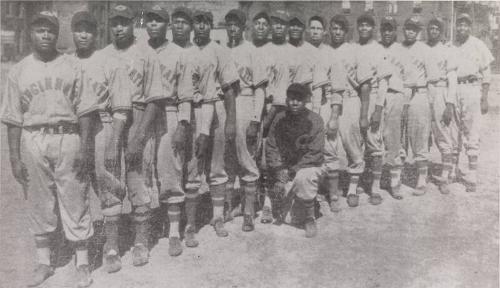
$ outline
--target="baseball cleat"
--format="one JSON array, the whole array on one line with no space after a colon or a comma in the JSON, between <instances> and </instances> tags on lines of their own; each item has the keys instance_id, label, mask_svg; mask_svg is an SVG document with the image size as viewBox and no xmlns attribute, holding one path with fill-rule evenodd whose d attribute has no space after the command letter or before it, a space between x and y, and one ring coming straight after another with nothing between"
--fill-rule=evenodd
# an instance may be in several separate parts
<instances>
[{"instance_id":1,"label":"baseball cleat","mask_svg":"<svg viewBox=\"0 0 500 288\"><path fill-rule=\"evenodd\" d=\"M349 206L350 207L357 207L359 204L359 196L355 194L350 194L348 195L347 196L347 203Z\"/></svg>"},{"instance_id":2,"label":"baseball cleat","mask_svg":"<svg viewBox=\"0 0 500 288\"><path fill-rule=\"evenodd\" d=\"M43 264L39 264L35 269L33 273L33 277L27 286L30 287L34 287L38 286L44 282L47 279L53 275L54 275L54 270L51 266Z\"/></svg>"},{"instance_id":3,"label":"baseball cleat","mask_svg":"<svg viewBox=\"0 0 500 288\"><path fill-rule=\"evenodd\" d=\"M77 288L84 288L88 287L92 284L93 280L92 281L89 265L81 265L76 268L77 276L78 280L77 281Z\"/></svg>"},{"instance_id":4,"label":"baseball cleat","mask_svg":"<svg viewBox=\"0 0 500 288\"><path fill-rule=\"evenodd\" d=\"M373 192L372 192L369 199L369 203L373 205L378 205L382 203L383 199L379 193Z\"/></svg>"},{"instance_id":5,"label":"baseball cleat","mask_svg":"<svg viewBox=\"0 0 500 288\"><path fill-rule=\"evenodd\" d=\"M132 249L132 253L133 265L136 266L142 266L148 263L149 261L149 252L147 248L146 248L144 244L139 243L135 245Z\"/></svg>"},{"instance_id":6,"label":"baseball cleat","mask_svg":"<svg viewBox=\"0 0 500 288\"><path fill-rule=\"evenodd\" d=\"M402 195L400 190L401 188L401 184L396 185L398 186L391 187L389 192L392 197L397 200L401 200L403 199L403 195Z\"/></svg>"},{"instance_id":7,"label":"baseball cleat","mask_svg":"<svg viewBox=\"0 0 500 288\"><path fill-rule=\"evenodd\" d=\"M254 228L253 217L250 215L244 215L244 217L242 227L242 231L246 232L250 232L254 230Z\"/></svg>"},{"instance_id":8,"label":"baseball cleat","mask_svg":"<svg viewBox=\"0 0 500 288\"><path fill-rule=\"evenodd\" d=\"M317 228L316 221L313 219L308 219L305 224L305 237L308 238L312 238L316 236L318 231L317 232Z\"/></svg>"},{"instance_id":9,"label":"baseball cleat","mask_svg":"<svg viewBox=\"0 0 500 288\"><path fill-rule=\"evenodd\" d=\"M104 261L105 268L108 273L114 273L120 271L122 266L121 263L121 259L119 255L113 250L112 251L116 253L109 253L104 256Z\"/></svg>"},{"instance_id":10,"label":"baseball cleat","mask_svg":"<svg viewBox=\"0 0 500 288\"><path fill-rule=\"evenodd\" d=\"M220 237L227 237L228 235L228 233L226 229L225 231L224 224L224 223L222 219L220 218L218 218L214 220L214 228L217 236Z\"/></svg>"},{"instance_id":11,"label":"baseball cleat","mask_svg":"<svg viewBox=\"0 0 500 288\"><path fill-rule=\"evenodd\" d=\"M189 226L186 228L185 237L185 245L190 248L194 248L198 246L199 244L199 243L195 238L195 231L194 227Z\"/></svg>"},{"instance_id":12,"label":"baseball cleat","mask_svg":"<svg viewBox=\"0 0 500 288\"><path fill-rule=\"evenodd\" d=\"M170 256L179 256L182 252L182 248L181 241L179 237L170 237L169 240L169 245L168 252Z\"/></svg>"},{"instance_id":13,"label":"baseball cleat","mask_svg":"<svg viewBox=\"0 0 500 288\"><path fill-rule=\"evenodd\" d=\"M426 192L426 186L420 186L415 188L412 194L415 196L423 196Z\"/></svg>"},{"instance_id":14,"label":"baseball cleat","mask_svg":"<svg viewBox=\"0 0 500 288\"><path fill-rule=\"evenodd\" d=\"M271 208L268 206L264 206L262 209L261 223L267 224L272 223L273 220Z\"/></svg>"}]
</instances>

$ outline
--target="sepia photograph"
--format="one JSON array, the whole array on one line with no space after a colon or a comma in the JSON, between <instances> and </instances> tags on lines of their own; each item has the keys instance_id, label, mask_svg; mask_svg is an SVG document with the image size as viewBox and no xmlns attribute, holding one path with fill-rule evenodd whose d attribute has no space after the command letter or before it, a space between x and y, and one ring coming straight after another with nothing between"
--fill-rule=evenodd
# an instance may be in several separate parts
<instances>
[{"instance_id":1,"label":"sepia photograph","mask_svg":"<svg viewBox=\"0 0 500 288\"><path fill-rule=\"evenodd\" d=\"M500 1L339 1L112 1L77 0L1 1L0 158L0 260L0 288L40 287L47 288L279 287L394 288L499 288L500 104Z\"/></svg>"}]
</instances>

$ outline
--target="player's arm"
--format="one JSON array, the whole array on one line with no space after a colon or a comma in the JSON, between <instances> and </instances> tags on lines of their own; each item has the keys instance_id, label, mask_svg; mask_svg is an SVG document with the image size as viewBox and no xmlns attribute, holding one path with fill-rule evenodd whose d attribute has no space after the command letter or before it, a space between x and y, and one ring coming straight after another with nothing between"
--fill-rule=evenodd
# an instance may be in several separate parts
<instances>
[{"instance_id":1,"label":"player's arm","mask_svg":"<svg viewBox=\"0 0 500 288\"><path fill-rule=\"evenodd\" d=\"M239 81L233 81L230 85L222 86L222 90L224 93L224 103L226 112L225 135L227 141L234 141L236 134L236 105L235 100L240 90Z\"/></svg>"},{"instance_id":2,"label":"player's arm","mask_svg":"<svg viewBox=\"0 0 500 288\"><path fill-rule=\"evenodd\" d=\"M23 185L24 190L29 180L27 170L24 164L21 159L20 148L21 137L22 129L20 126L13 125L11 124L7 124L7 134L9 149L10 161L13 175L19 184ZM26 191L25 193L24 198L27 199Z\"/></svg>"},{"instance_id":3,"label":"player's arm","mask_svg":"<svg viewBox=\"0 0 500 288\"><path fill-rule=\"evenodd\" d=\"M342 112L342 100L341 96L337 94L334 94L327 98L331 109L331 113L328 119L329 119L326 126L326 135L328 139L333 140L337 137L338 133L339 125L339 118Z\"/></svg>"},{"instance_id":4,"label":"player's arm","mask_svg":"<svg viewBox=\"0 0 500 288\"><path fill-rule=\"evenodd\" d=\"M363 133L365 133L367 128L369 124L368 119L368 111L370 103L371 81L367 80L360 85L360 99L361 103L360 112L360 128Z\"/></svg>"},{"instance_id":5,"label":"player's arm","mask_svg":"<svg viewBox=\"0 0 500 288\"><path fill-rule=\"evenodd\" d=\"M76 171L78 178L83 179L91 172L94 166L94 151L95 143L94 139L96 126L98 120L99 115L97 111L92 111L92 112L81 115L78 119L80 138L80 153L76 160L74 164L74 168Z\"/></svg>"},{"instance_id":6,"label":"player's arm","mask_svg":"<svg viewBox=\"0 0 500 288\"><path fill-rule=\"evenodd\" d=\"M384 77L378 80L378 89L376 99L375 108L373 112L370 116L370 126L372 130L373 131L377 131L379 128L382 117L382 114L385 100L388 89L388 77Z\"/></svg>"},{"instance_id":7,"label":"player's arm","mask_svg":"<svg viewBox=\"0 0 500 288\"><path fill-rule=\"evenodd\" d=\"M112 119L112 131L111 140L106 143L109 143L105 149L105 169L112 173L117 177L121 176L120 175L120 152L124 145L124 133L127 121L129 117L130 111L122 110L113 112Z\"/></svg>"}]
</instances>

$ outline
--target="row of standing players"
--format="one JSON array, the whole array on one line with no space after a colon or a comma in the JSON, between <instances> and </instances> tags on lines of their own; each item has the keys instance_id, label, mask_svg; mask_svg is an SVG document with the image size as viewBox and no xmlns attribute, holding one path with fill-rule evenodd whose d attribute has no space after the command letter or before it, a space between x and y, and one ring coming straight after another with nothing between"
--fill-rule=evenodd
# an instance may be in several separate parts
<instances>
[{"instance_id":1,"label":"row of standing players","mask_svg":"<svg viewBox=\"0 0 500 288\"><path fill-rule=\"evenodd\" d=\"M229 41L225 47L210 40L212 13L179 7L171 14L172 42L165 39L169 13L156 4L145 10L148 43L139 43L133 36L134 13L128 6L118 5L111 10L110 27L113 43L98 52L94 47L98 22L87 12L77 12L72 19L72 29L77 52L73 55L60 55L55 49L59 26L57 18L49 12L41 12L31 21L34 52L11 69L2 102L1 119L7 125L13 174L22 185L30 205L30 230L34 234L39 264L35 272L32 285L38 285L52 274L49 244L59 216L66 236L76 246L77 286L87 288L91 283L86 243L93 233L88 201L88 189L91 181L100 198L105 230L104 263L109 273L122 269L118 246L118 223L125 195L130 198L135 239L132 254L133 264L138 267L148 262L152 203L156 192L160 203L167 206L169 225L169 255L176 256L182 253L179 223L182 206L188 219L183 239L187 247L197 247L195 215L203 181L208 184L213 206L213 226L218 237L225 237L224 220L231 215L243 214L243 231L254 230L255 204L260 179L265 178L266 193L260 222L283 221L291 203L303 204L306 238L317 234L313 206L319 186L325 187L332 211L338 211L341 197L338 186L339 171L349 173L348 204L355 207L362 190L358 184L361 173L371 171L370 203L378 205L382 201L380 183L383 163L389 167L391 177L389 195L400 200L402 157L411 149L418 168L418 179L414 195L425 194L430 131L442 155L443 173L436 177L442 192L446 193L456 171L460 146L465 146L470 166L465 181L468 191L475 191L480 115L487 112L487 98L492 57L484 44L470 34L472 20L466 13L457 16L457 45L442 44L443 21L432 18L427 25L428 43L416 41L422 26L418 18L409 18L403 25L404 39L402 44L396 42L397 23L392 16L385 16L380 23L381 43L374 41L375 19L368 13L357 18L359 42L355 44L345 42L349 24L344 15L335 15L329 23L331 46L322 42L328 25L319 15L306 21L299 15L290 15L284 11L262 12L255 15L251 24L252 42L245 41L242 36L247 24L245 13L232 9L225 17ZM224 205L231 202L236 177L243 191L241 204L224 215ZM307 94L311 93L307 113L292 113ZM302 39L307 26L311 42ZM22 160L19 151L21 139L24 151ZM194 29L194 43L189 42ZM53 212L56 204L60 213Z\"/></svg>"}]
</instances>

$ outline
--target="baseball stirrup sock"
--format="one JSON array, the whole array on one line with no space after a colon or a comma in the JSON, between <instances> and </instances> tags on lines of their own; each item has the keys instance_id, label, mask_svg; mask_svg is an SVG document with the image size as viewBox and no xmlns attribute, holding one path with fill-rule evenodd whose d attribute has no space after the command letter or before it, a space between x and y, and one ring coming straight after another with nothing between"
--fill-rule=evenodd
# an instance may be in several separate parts
<instances>
[{"instance_id":1,"label":"baseball stirrup sock","mask_svg":"<svg viewBox=\"0 0 500 288\"><path fill-rule=\"evenodd\" d=\"M185 207L187 222L187 226L190 227L194 228L196 224L196 215L197 207L199 199L197 191L190 191L188 190L186 194L185 203Z\"/></svg>"},{"instance_id":2,"label":"baseball stirrup sock","mask_svg":"<svg viewBox=\"0 0 500 288\"><path fill-rule=\"evenodd\" d=\"M469 164L469 169L470 179L474 184L477 180L477 170L478 160L478 156L468 156Z\"/></svg>"},{"instance_id":3,"label":"baseball stirrup sock","mask_svg":"<svg viewBox=\"0 0 500 288\"><path fill-rule=\"evenodd\" d=\"M328 172L327 179L328 191L330 198L330 200L338 199L338 195L339 189L338 190L339 175L338 171L330 171L332 172Z\"/></svg>"},{"instance_id":4,"label":"baseball stirrup sock","mask_svg":"<svg viewBox=\"0 0 500 288\"><path fill-rule=\"evenodd\" d=\"M134 212L133 217L135 232L135 236L134 245L142 244L146 247L148 247L150 226L150 212L147 208L143 206L138 206L140 207L136 207Z\"/></svg>"},{"instance_id":5,"label":"baseball stirrup sock","mask_svg":"<svg viewBox=\"0 0 500 288\"><path fill-rule=\"evenodd\" d=\"M106 253L113 251L115 251L111 253L118 253L118 222L119 216L114 216L116 217L105 217L104 228L105 233L106 237L105 250Z\"/></svg>"},{"instance_id":6,"label":"baseball stirrup sock","mask_svg":"<svg viewBox=\"0 0 500 288\"><path fill-rule=\"evenodd\" d=\"M314 199L312 200L302 200L303 207L305 208L305 212L306 220L315 220L315 216L314 203L315 205Z\"/></svg>"},{"instance_id":7,"label":"baseball stirrup sock","mask_svg":"<svg viewBox=\"0 0 500 288\"><path fill-rule=\"evenodd\" d=\"M169 229L169 238L174 237L179 237L179 224L181 211L179 203L171 203L169 204L168 205L168 217L170 226Z\"/></svg>"},{"instance_id":8,"label":"baseball stirrup sock","mask_svg":"<svg viewBox=\"0 0 500 288\"><path fill-rule=\"evenodd\" d=\"M245 201L245 207L244 209L245 215L249 215L253 216L255 212L254 211L254 204L256 199L257 187L255 182L244 183Z\"/></svg>"},{"instance_id":9,"label":"baseball stirrup sock","mask_svg":"<svg viewBox=\"0 0 500 288\"><path fill-rule=\"evenodd\" d=\"M36 235L35 237L36 251L39 265L40 264L44 264L50 266L50 239L48 235Z\"/></svg>"},{"instance_id":10,"label":"baseball stirrup sock","mask_svg":"<svg viewBox=\"0 0 500 288\"><path fill-rule=\"evenodd\" d=\"M398 187L401 183L401 167L394 167L390 169L391 179L391 188Z\"/></svg>"},{"instance_id":11,"label":"baseball stirrup sock","mask_svg":"<svg viewBox=\"0 0 500 288\"><path fill-rule=\"evenodd\" d=\"M359 178L360 174L350 174L350 180L348 192L349 196L351 194L356 194L356 189L358 185L359 181Z\"/></svg>"},{"instance_id":12,"label":"baseball stirrup sock","mask_svg":"<svg viewBox=\"0 0 500 288\"><path fill-rule=\"evenodd\" d=\"M232 209L232 203L235 190L234 187L234 182L227 182L225 188L225 204L226 202L228 206L228 213L230 213Z\"/></svg>"},{"instance_id":13,"label":"baseball stirrup sock","mask_svg":"<svg viewBox=\"0 0 500 288\"><path fill-rule=\"evenodd\" d=\"M223 214L225 195L225 184L220 184L222 185L211 185L210 187L210 191L213 207L213 219L223 218Z\"/></svg>"},{"instance_id":14,"label":"baseball stirrup sock","mask_svg":"<svg viewBox=\"0 0 500 288\"><path fill-rule=\"evenodd\" d=\"M372 187L372 192L378 192L380 189L380 183L382 172L382 157L378 156L375 156L374 158L373 156L372 167L373 180Z\"/></svg>"},{"instance_id":15,"label":"baseball stirrup sock","mask_svg":"<svg viewBox=\"0 0 500 288\"><path fill-rule=\"evenodd\" d=\"M78 267L82 265L89 265L88 254L87 241L78 241L76 244L75 252L76 256L76 267Z\"/></svg>"},{"instance_id":16,"label":"baseball stirrup sock","mask_svg":"<svg viewBox=\"0 0 500 288\"><path fill-rule=\"evenodd\" d=\"M417 187L422 187L426 186L426 179L428 171L427 162L425 161L417 161L418 177L417 183Z\"/></svg>"},{"instance_id":17,"label":"baseball stirrup sock","mask_svg":"<svg viewBox=\"0 0 500 288\"><path fill-rule=\"evenodd\" d=\"M443 154L442 157L442 172L441 177L447 180L453 168L453 155L451 154Z\"/></svg>"}]
</instances>

